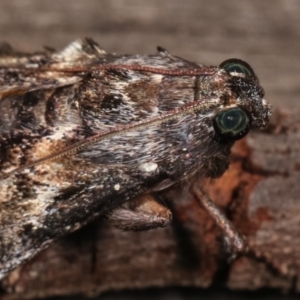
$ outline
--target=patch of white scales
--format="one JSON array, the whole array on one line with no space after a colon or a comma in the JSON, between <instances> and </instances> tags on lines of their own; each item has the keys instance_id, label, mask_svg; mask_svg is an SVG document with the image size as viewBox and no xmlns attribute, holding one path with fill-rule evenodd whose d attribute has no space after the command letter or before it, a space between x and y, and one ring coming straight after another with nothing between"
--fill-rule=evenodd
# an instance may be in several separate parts
<instances>
[{"instance_id":1,"label":"patch of white scales","mask_svg":"<svg viewBox=\"0 0 300 300\"><path fill-rule=\"evenodd\" d=\"M69 122L65 122L59 126L55 128L53 134L52 134L46 137L50 141L56 140L61 140L69 135L73 135L74 130L78 128L78 125L75 123Z\"/></svg>"},{"instance_id":2,"label":"patch of white scales","mask_svg":"<svg viewBox=\"0 0 300 300\"><path fill-rule=\"evenodd\" d=\"M119 191L121 187L122 186L118 183L114 185L114 189L117 191Z\"/></svg>"},{"instance_id":3,"label":"patch of white scales","mask_svg":"<svg viewBox=\"0 0 300 300\"><path fill-rule=\"evenodd\" d=\"M147 163L143 163L138 166L139 170L146 173L152 172L156 170L158 166L156 163L150 162L145 162Z\"/></svg>"},{"instance_id":4,"label":"patch of white scales","mask_svg":"<svg viewBox=\"0 0 300 300\"><path fill-rule=\"evenodd\" d=\"M92 58L95 56L95 52L99 55L105 55L106 51L101 48L95 43L94 43L93 47L94 53L90 54L87 53L85 48L82 46L84 46L81 39L78 39L70 44L61 51L52 55L52 59L59 62L63 61L66 62L72 63L77 60L82 60L84 56L84 58Z\"/></svg>"}]
</instances>

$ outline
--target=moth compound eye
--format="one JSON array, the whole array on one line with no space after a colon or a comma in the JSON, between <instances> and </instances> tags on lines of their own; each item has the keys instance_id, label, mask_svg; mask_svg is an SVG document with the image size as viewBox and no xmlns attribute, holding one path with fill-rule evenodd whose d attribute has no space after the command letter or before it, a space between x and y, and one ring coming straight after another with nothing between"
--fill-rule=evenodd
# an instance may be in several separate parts
<instances>
[{"instance_id":1,"label":"moth compound eye","mask_svg":"<svg viewBox=\"0 0 300 300\"><path fill-rule=\"evenodd\" d=\"M232 140L236 140L240 139L245 136L248 132L250 127L251 121L250 117L246 111L238 107L232 108L221 111L214 117L213 121L213 125L216 133L222 138Z\"/></svg>"},{"instance_id":2,"label":"moth compound eye","mask_svg":"<svg viewBox=\"0 0 300 300\"><path fill-rule=\"evenodd\" d=\"M219 68L222 69L226 70L229 74L234 73L234 72L243 74L247 76L249 76L256 77L256 76L253 70L249 64L239 59L229 59L220 64Z\"/></svg>"}]
</instances>

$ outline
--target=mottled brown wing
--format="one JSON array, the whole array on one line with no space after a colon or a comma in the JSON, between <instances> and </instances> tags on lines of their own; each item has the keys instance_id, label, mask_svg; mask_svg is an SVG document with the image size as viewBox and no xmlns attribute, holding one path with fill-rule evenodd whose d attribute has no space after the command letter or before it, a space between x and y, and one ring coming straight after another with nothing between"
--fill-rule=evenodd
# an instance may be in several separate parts
<instances>
[{"instance_id":1,"label":"mottled brown wing","mask_svg":"<svg viewBox=\"0 0 300 300\"><path fill-rule=\"evenodd\" d=\"M108 63L176 68L189 68L195 65L167 54L152 56L119 56L108 55L89 40L73 43L62 52L49 55L40 54L31 56L9 55L0 57L0 168L1 172L0 189L0 278L19 264L45 247L52 239L78 228L99 214L103 213L137 195L152 188L169 177L168 172L173 174L172 181L183 172L183 166L177 165L176 156L181 147L182 127L188 130L184 123L194 118L190 113L162 126L162 122L152 122L153 117L160 121L160 115L193 101L195 79L191 77L180 78L170 76L164 79L163 75L127 70L88 70L92 66ZM165 128L174 125L173 134L178 149L170 156L173 150L165 145L166 136ZM67 69L83 67L84 71L76 72L63 72ZM127 128L136 122L146 122L146 126ZM118 132L106 139L100 138L111 131ZM90 138L94 139L91 143L87 142ZM179 173L175 174L178 166Z\"/></svg>"}]
</instances>

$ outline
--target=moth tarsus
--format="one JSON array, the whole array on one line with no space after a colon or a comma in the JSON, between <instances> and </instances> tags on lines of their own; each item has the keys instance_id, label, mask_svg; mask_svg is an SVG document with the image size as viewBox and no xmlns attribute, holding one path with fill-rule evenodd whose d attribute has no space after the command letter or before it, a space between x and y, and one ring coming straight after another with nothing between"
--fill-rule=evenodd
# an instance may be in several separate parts
<instances>
[{"instance_id":1,"label":"moth tarsus","mask_svg":"<svg viewBox=\"0 0 300 300\"><path fill-rule=\"evenodd\" d=\"M160 47L156 55L115 55L107 53L89 38L72 43L61 52L49 52L33 54L22 54L11 49L0 54L0 202L0 278L43 249L54 239L79 228L97 216L105 216L114 226L128 230L148 229L169 224L172 218L169 210L156 200L155 194L160 199L165 191L182 182L193 182L222 175L228 167L230 150L235 140L243 137L250 129L265 126L271 115L270 106L264 98L264 92L250 66L241 60L227 60L218 67L206 67L172 55ZM198 189L191 190L223 230L229 246L234 252L243 250L242 239L208 198Z\"/></svg>"}]
</instances>

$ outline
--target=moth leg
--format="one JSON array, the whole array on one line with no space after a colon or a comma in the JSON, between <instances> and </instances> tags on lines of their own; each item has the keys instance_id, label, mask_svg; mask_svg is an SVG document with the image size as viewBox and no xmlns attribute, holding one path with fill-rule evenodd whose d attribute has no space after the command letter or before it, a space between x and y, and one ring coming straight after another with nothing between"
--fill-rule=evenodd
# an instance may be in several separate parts
<instances>
[{"instance_id":1,"label":"moth leg","mask_svg":"<svg viewBox=\"0 0 300 300\"><path fill-rule=\"evenodd\" d=\"M224 235L224 239L227 247L232 254L230 259L234 259L237 253L244 252L246 248L245 238L239 234L235 228L220 210L209 198L205 193L195 186L193 190L195 196L198 202L202 205L217 224L222 230Z\"/></svg>"},{"instance_id":2,"label":"moth leg","mask_svg":"<svg viewBox=\"0 0 300 300\"><path fill-rule=\"evenodd\" d=\"M139 231L153 229L159 227L165 227L171 222L172 218L172 214L170 210L166 207L157 201L153 195L149 194L145 194L134 198L118 207L110 212L106 217L108 223L120 229L128 231Z\"/></svg>"}]
</instances>

